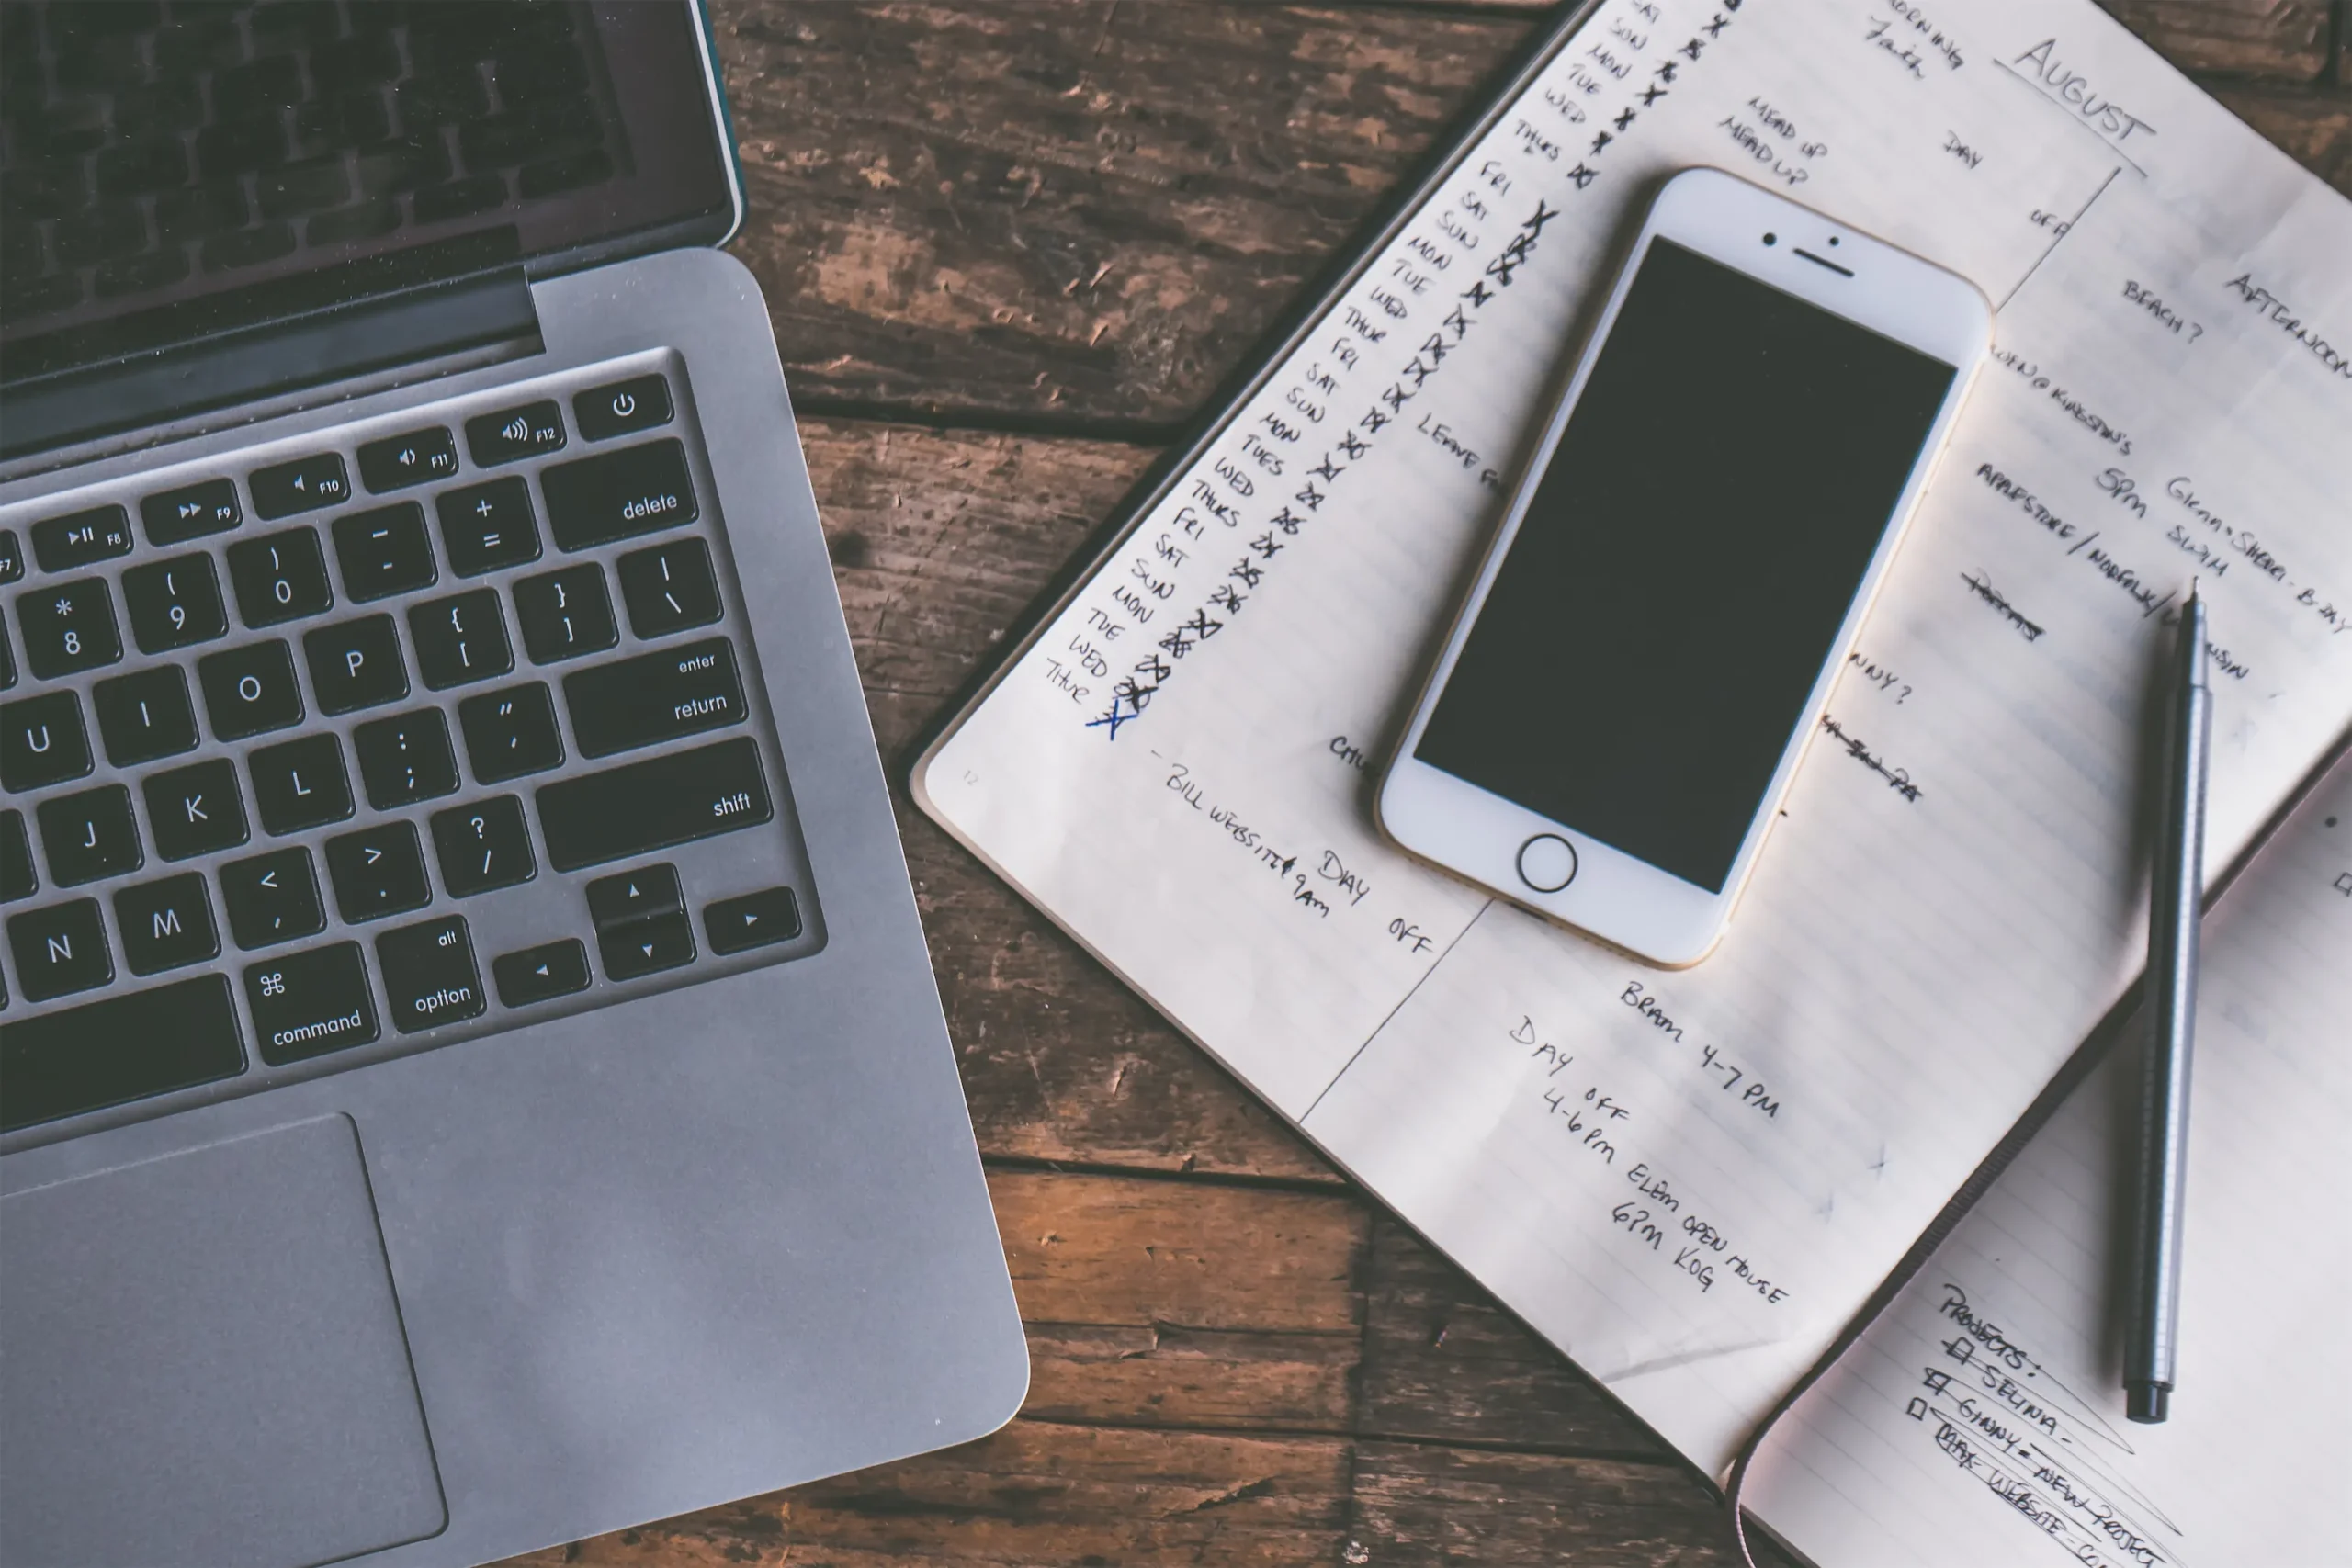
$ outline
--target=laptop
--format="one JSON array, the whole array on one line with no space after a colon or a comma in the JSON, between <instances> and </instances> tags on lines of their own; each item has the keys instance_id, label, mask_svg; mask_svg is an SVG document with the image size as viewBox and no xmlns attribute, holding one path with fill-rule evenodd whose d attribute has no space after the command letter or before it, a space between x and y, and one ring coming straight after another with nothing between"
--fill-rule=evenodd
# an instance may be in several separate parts
<instances>
[{"instance_id":1,"label":"laptop","mask_svg":"<svg viewBox=\"0 0 2352 1568\"><path fill-rule=\"evenodd\" d=\"M0 1563L448 1565L495 1559L977 1437L1011 1416L1027 1384L1023 1341L763 301L748 271L718 250L745 209L706 18L686 3L109 2L0 6Z\"/></svg>"}]
</instances>

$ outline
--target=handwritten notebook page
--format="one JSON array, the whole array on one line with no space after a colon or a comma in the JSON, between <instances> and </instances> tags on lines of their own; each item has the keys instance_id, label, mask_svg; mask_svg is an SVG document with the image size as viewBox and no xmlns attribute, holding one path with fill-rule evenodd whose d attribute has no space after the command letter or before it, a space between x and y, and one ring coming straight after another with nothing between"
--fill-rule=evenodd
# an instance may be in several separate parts
<instances>
[{"instance_id":1,"label":"handwritten notebook page","mask_svg":"<svg viewBox=\"0 0 2352 1568\"><path fill-rule=\"evenodd\" d=\"M2352 342L2352 213L2086 3L1980 0L1949 21L1849 2L1608 0L1444 178L1434 196L917 770L925 807L1396 1208L1711 1472L1810 1363L2128 982L2141 950L2133 824L2145 702L2177 591L2201 568L2221 631L2212 856L2222 864L2352 716L2352 470L2339 437L2352 409L2352 373L2322 336ZM1367 782L1496 518L1501 488L1631 220L1665 174L1699 162L1737 169L1958 268L2001 303L1997 347L1724 945L1697 970L1658 975L1498 903L1388 849L1369 822ZM1773 390L1728 378L1690 420L1691 460L1705 461L1707 427Z\"/></svg>"},{"instance_id":2,"label":"handwritten notebook page","mask_svg":"<svg viewBox=\"0 0 2352 1568\"><path fill-rule=\"evenodd\" d=\"M2304 804L2207 923L2192 1089L2180 1374L2171 1420L2155 1427L2128 1423L2120 1388L2120 1299L2129 1287L2115 1242L2124 1230L2139 1084L2140 1051L2125 1048L2075 1091L1857 1344L1769 1433L1747 1488L1748 1506L1821 1568L2077 1562L2099 1568L2352 1563L2352 1542L2337 1506L2352 1466L2352 1432L2342 1405L2352 1381L2352 1348L2341 1328L2352 1276L2337 1211L2352 1177L2352 762Z\"/></svg>"}]
</instances>

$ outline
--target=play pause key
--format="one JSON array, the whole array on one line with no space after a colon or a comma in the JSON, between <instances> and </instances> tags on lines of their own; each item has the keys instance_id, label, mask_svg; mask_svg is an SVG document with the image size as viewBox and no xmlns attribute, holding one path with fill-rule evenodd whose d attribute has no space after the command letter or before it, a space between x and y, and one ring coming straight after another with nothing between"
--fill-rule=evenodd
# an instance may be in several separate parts
<instances>
[{"instance_id":1,"label":"play pause key","mask_svg":"<svg viewBox=\"0 0 2352 1568\"><path fill-rule=\"evenodd\" d=\"M462 916L448 915L386 932L376 940L392 1022L401 1033L414 1033L446 1023L480 1016L486 1008L467 923Z\"/></svg>"}]
</instances>

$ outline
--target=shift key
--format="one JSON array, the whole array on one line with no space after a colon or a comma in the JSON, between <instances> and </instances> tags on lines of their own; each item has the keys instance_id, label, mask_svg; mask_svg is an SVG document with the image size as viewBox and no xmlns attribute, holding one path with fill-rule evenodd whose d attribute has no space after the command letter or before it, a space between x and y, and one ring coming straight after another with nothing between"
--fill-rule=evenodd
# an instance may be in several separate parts
<instances>
[{"instance_id":1,"label":"shift key","mask_svg":"<svg viewBox=\"0 0 2352 1568\"><path fill-rule=\"evenodd\" d=\"M550 864L565 872L635 856L771 820L773 810L754 741L746 736L540 786L535 794Z\"/></svg>"},{"instance_id":2,"label":"shift key","mask_svg":"<svg viewBox=\"0 0 2352 1568\"><path fill-rule=\"evenodd\" d=\"M740 723L744 717L742 693L729 640L719 637L579 670L562 682L579 751L586 757L601 757Z\"/></svg>"}]
</instances>

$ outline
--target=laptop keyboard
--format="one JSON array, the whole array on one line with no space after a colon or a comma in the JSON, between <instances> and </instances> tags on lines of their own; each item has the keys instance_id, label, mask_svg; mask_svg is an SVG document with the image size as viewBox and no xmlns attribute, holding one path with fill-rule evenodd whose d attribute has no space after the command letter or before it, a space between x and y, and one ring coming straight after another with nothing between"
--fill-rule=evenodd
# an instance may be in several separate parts
<instances>
[{"instance_id":1,"label":"laptop keyboard","mask_svg":"<svg viewBox=\"0 0 2352 1568\"><path fill-rule=\"evenodd\" d=\"M13 0L0 7L0 80L7 107L0 125L0 315L30 318L166 288L196 274L236 273L311 247L348 245L604 182L625 171L627 159L593 26L573 5L485 0L403 6L375 0L277 0L262 4L159 5L148 0L41 6Z\"/></svg>"},{"instance_id":2,"label":"laptop keyboard","mask_svg":"<svg viewBox=\"0 0 2352 1568\"><path fill-rule=\"evenodd\" d=\"M816 908L723 528L715 515L678 367L633 364L511 389L188 469L6 510L0 534L0 903L7 908L0 993L0 1134L179 1090L185 1099L256 1089L803 954L822 944Z\"/></svg>"}]
</instances>

